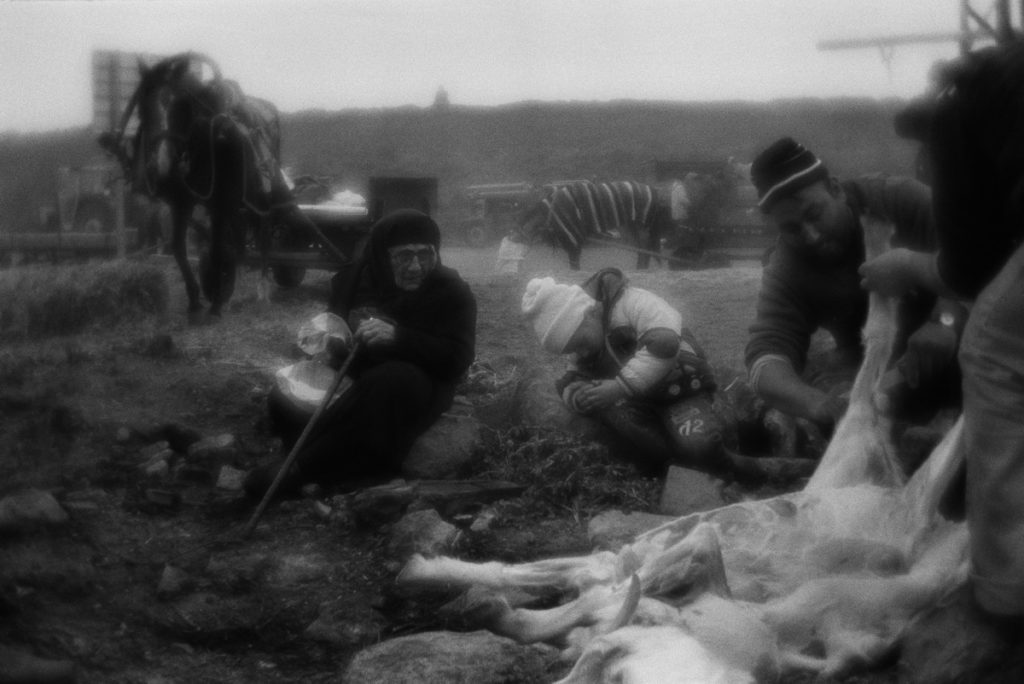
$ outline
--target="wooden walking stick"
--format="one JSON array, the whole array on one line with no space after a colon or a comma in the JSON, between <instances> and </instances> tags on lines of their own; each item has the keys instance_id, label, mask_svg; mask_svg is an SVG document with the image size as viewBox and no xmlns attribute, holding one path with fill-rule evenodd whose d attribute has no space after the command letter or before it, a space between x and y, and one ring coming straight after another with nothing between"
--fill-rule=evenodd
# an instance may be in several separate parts
<instances>
[{"instance_id":1,"label":"wooden walking stick","mask_svg":"<svg viewBox=\"0 0 1024 684\"><path fill-rule=\"evenodd\" d=\"M285 460L276 476L242 533L242 538L247 538L254 529L267 506L280 485L312 430L331 401L343 381L352 362L360 350L360 342L355 342L348 356L338 371L329 388Z\"/></svg>"}]
</instances>

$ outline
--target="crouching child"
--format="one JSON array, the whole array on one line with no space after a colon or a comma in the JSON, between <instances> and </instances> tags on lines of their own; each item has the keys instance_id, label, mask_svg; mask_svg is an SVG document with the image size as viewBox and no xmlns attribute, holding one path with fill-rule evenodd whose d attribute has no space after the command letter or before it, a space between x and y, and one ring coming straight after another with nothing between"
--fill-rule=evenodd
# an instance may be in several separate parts
<instances>
[{"instance_id":1,"label":"crouching child","mask_svg":"<svg viewBox=\"0 0 1024 684\"><path fill-rule=\"evenodd\" d=\"M567 371L555 386L565 404L573 411L593 417L608 427L624 444L626 455L643 470L656 473L673 464L712 472L729 467L723 453L722 420L713 412L714 374L679 311L657 295L629 284L620 270L605 267L579 285L558 283L550 277L533 279L527 285L522 301L522 311L531 323L544 350L570 356Z\"/></svg>"}]
</instances>

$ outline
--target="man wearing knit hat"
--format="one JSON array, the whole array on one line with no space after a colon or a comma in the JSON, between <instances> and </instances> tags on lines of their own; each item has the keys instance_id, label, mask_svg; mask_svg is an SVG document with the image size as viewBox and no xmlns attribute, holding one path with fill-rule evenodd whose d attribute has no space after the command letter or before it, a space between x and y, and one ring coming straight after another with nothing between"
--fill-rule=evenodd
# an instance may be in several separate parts
<instances>
[{"instance_id":1,"label":"man wearing knit hat","mask_svg":"<svg viewBox=\"0 0 1024 684\"><path fill-rule=\"evenodd\" d=\"M868 296L861 288L858 269L865 258L861 217L870 214L894 225L893 245L933 252L936 246L929 187L909 177L890 177L878 174L840 182L814 153L788 136L773 142L754 159L750 176L758 192L759 205L768 223L779 231L776 245L764 267L755 320L751 327L745 356L752 386L768 406L794 418L803 418L828 433L846 409L839 392L851 382L862 357L861 331L867 316ZM911 293L902 300L897 352L902 355L888 380L901 415L916 423L926 423L941 406L959 402L959 374L954 360L965 313L961 305L923 293ZM820 330L829 332L836 346L809 364L812 337Z\"/></svg>"},{"instance_id":2,"label":"man wearing knit hat","mask_svg":"<svg viewBox=\"0 0 1024 684\"><path fill-rule=\"evenodd\" d=\"M661 298L648 291L630 285L619 269L607 268L595 273L581 285L559 283L549 277L530 280L522 299L522 311L534 329L543 348L550 353L571 355L566 374L556 382L556 389L570 410L592 416L607 426L626 448L623 455L653 474L672 462L708 470L723 468L721 422L712 411L711 395L715 388L714 376L679 312Z\"/></svg>"}]
</instances>

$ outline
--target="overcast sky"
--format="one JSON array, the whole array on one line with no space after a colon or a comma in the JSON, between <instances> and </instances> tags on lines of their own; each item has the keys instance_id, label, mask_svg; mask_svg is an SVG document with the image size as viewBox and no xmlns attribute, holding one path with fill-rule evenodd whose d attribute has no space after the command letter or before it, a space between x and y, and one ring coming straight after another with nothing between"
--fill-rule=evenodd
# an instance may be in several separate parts
<instances>
[{"instance_id":1,"label":"overcast sky","mask_svg":"<svg viewBox=\"0 0 1024 684\"><path fill-rule=\"evenodd\" d=\"M207 53L248 93L272 100L282 111L430 105L439 87L445 87L453 104L492 105L521 101L648 99L680 101L741 100L759 101L802 96L910 97L925 89L928 69L935 60L956 55L955 43L897 47L888 68L877 49L821 51L819 40L957 31L958 0L134 0L54 1L0 0L0 132L45 130L88 125L91 121L90 55L95 48L168 54L191 49Z\"/></svg>"}]
</instances>

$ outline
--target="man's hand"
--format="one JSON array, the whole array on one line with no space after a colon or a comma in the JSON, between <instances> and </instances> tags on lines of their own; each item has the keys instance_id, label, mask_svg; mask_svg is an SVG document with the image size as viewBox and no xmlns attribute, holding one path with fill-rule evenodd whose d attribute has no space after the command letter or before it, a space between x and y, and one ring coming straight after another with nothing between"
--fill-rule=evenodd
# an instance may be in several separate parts
<instances>
[{"instance_id":1,"label":"man's hand","mask_svg":"<svg viewBox=\"0 0 1024 684\"><path fill-rule=\"evenodd\" d=\"M812 408L810 420L829 434L845 414L849 404L849 391L843 392L831 392L826 395Z\"/></svg>"},{"instance_id":2,"label":"man's hand","mask_svg":"<svg viewBox=\"0 0 1024 684\"><path fill-rule=\"evenodd\" d=\"M355 340L370 348L378 347L387 345L391 343L395 340L395 326L389 322L376 318L369 318L361 322L355 333Z\"/></svg>"},{"instance_id":3,"label":"man's hand","mask_svg":"<svg viewBox=\"0 0 1024 684\"><path fill-rule=\"evenodd\" d=\"M906 352L897 364L906 382L911 388L916 389L920 386L921 382L937 376L951 363L957 352L958 340L957 333L951 327L928 321L909 337Z\"/></svg>"},{"instance_id":4,"label":"man's hand","mask_svg":"<svg viewBox=\"0 0 1024 684\"><path fill-rule=\"evenodd\" d=\"M926 283L928 272L928 265L931 255L904 248L894 248L861 265L858 271L862 277L861 287L876 292L884 296L899 296Z\"/></svg>"},{"instance_id":5,"label":"man's hand","mask_svg":"<svg viewBox=\"0 0 1024 684\"><path fill-rule=\"evenodd\" d=\"M574 396L574 402L581 412L588 413L610 407L619 400L625 398L626 392L615 379L600 381L578 390Z\"/></svg>"}]
</instances>

